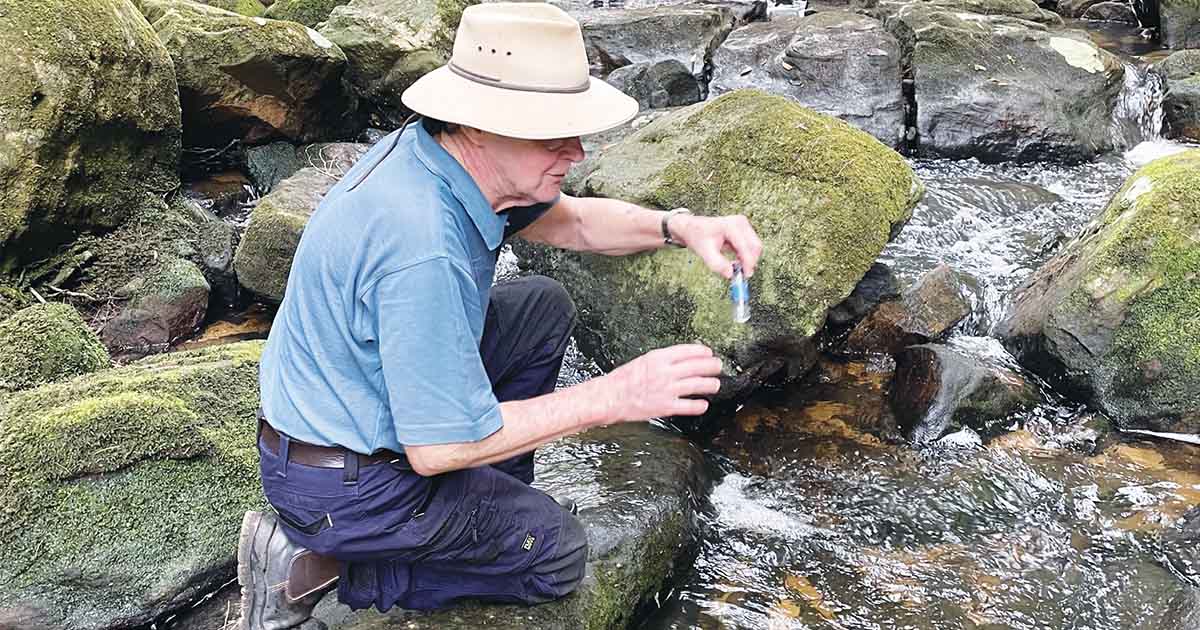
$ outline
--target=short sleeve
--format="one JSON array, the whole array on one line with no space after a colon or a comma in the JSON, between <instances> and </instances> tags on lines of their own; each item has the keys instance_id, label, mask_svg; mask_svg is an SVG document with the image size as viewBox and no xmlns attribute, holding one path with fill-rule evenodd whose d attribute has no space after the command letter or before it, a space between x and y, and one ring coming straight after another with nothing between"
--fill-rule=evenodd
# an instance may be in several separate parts
<instances>
[{"instance_id":1,"label":"short sleeve","mask_svg":"<svg viewBox=\"0 0 1200 630\"><path fill-rule=\"evenodd\" d=\"M504 233L504 240L509 238L534 222L549 210L558 201L557 197L554 201L526 206L512 208L507 211L508 219Z\"/></svg>"},{"instance_id":2,"label":"short sleeve","mask_svg":"<svg viewBox=\"0 0 1200 630\"><path fill-rule=\"evenodd\" d=\"M480 311L478 293L469 274L445 257L437 257L386 274L366 290L361 298L369 313L376 331L382 369L395 431L399 442L404 445L422 445L480 441L501 428L502 416L467 318Z\"/></svg>"}]
</instances>

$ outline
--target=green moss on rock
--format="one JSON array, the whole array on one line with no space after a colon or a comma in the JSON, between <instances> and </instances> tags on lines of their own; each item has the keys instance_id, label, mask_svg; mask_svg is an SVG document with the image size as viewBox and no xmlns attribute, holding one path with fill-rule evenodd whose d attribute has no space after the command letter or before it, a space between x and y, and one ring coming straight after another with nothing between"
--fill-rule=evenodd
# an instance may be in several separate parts
<instances>
[{"instance_id":1,"label":"green moss on rock","mask_svg":"<svg viewBox=\"0 0 1200 630\"><path fill-rule=\"evenodd\" d=\"M683 206L702 216L745 214L764 242L764 255L751 284L753 318L747 327L733 324L727 282L710 271L690 251L668 250L620 258L525 250L528 267L560 278L580 305L587 338L590 330L605 348L597 357L602 364L618 364L663 345L700 340L744 367L767 346L785 354L789 345L812 336L823 325L826 309L847 296L900 225L908 219L924 188L901 157L868 135L835 118L809 110L783 98L745 89L663 116L581 166L566 184L570 193L622 199L661 209Z\"/></svg>"},{"instance_id":2,"label":"green moss on rock","mask_svg":"<svg viewBox=\"0 0 1200 630\"><path fill-rule=\"evenodd\" d=\"M0 241L5 257L27 261L44 256L48 249L73 237L80 229L111 228L121 223L147 190L162 192L176 186L180 143L180 110L174 70L168 53L134 6L123 0L0 0L0 50L5 51L6 69L0 77Z\"/></svg>"},{"instance_id":3,"label":"green moss on rock","mask_svg":"<svg viewBox=\"0 0 1200 630\"><path fill-rule=\"evenodd\" d=\"M50 303L31 306L19 311L0 323L0 391L23 389L107 367L110 363L108 352L75 309L68 304Z\"/></svg>"},{"instance_id":4,"label":"green moss on rock","mask_svg":"<svg viewBox=\"0 0 1200 630\"><path fill-rule=\"evenodd\" d=\"M242 512L263 506L254 445L258 358L262 342L243 343L159 356L11 395L0 408L0 534L6 542L0 549L0 610L16 607L36 611L35 625L76 628L147 624L160 614L214 588L232 575L233 551Z\"/></svg>"},{"instance_id":5,"label":"green moss on rock","mask_svg":"<svg viewBox=\"0 0 1200 630\"><path fill-rule=\"evenodd\" d=\"M259 0L200 0L205 4L249 17L256 17L263 16L267 9Z\"/></svg>"},{"instance_id":6,"label":"green moss on rock","mask_svg":"<svg viewBox=\"0 0 1200 630\"><path fill-rule=\"evenodd\" d=\"M325 21L336 7L347 4L350 0L278 0L266 10L265 16L272 19L287 20L303 24L315 29L320 23Z\"/></svg>"}]
</instances>

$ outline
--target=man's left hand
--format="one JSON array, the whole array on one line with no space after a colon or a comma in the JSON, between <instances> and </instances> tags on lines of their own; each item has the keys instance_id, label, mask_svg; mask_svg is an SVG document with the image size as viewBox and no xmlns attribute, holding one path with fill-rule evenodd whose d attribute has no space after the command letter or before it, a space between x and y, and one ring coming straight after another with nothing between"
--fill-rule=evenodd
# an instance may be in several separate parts
<instances>
[{"instance_id":1,"label":"man's left hand","mask_svg":"<svg viewBox=\"0 0 1200 630\"><path fill-rule=\"evenodd\" d=\"M726 257L725 252L733 253L740 262L747 277L752 276L762 252L763 245L757 234L746 217L742 215L711 217L683 214L671 218L669 229L674 239L682 243L700 257L710 269L727 279L732 278L732 261Z\"/></svg>"}]
</instances>

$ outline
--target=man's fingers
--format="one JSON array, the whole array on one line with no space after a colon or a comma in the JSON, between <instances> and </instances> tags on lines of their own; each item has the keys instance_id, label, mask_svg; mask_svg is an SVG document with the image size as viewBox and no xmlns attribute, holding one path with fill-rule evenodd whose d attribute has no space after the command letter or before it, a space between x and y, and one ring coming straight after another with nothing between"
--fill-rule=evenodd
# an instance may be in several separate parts
<instances>
[{"instance_id":1,"label":"man's fingers","mask_svg":"<svg viewBox=\"0 0 1200 630\"><path fill-rule=\"evenodd\" d=\"M762 243L747 220L741 216L736 216L732 222L726 237L744 267L747 277L752 276L762 252Z\"/></svg>"},{"instance_id":2,"label":"man's fingers","mask_svg":"<svg viewBox=\"0 0 1200 630\"><path fill-rule=\"evenodd\" d=\"M727 279L732 278L732 265L731 261L721 254L719 249L713 247L708 243L698 243L693 250L695 254L699 256L709 269Z\"/></svg>"},{"instance_id":3,"label":"man's fingers","mask_svg":"<svg viewBox=\"0 0 1200 630\"><path fill-rule=\"evenodd\" d=\"M697 357L676 362L672 367L673 373L680 378L718 376L722 370L722 361L716 357L708 356L710 357Z\"/></svg>"},{"instance_id":4,"label":"man's fingers","mask_svg":"<svg viewBox=\"0 0 1200 630\"><path fill-rule=\"evenodd\" d=\"M679 399L675 402L673 412L669 415L678 416L692 416L704 414L708 410L709 402L701 399Z\"/></svg>"},{"instance_id":5,"label":"man's fingers","mask_svg":"<svg viewBox=\"0 0 1200 630\"><path fill-rule=\"evenodd\" d=\"M689 377L678 382L679 396L712 395L718 393L721 384L720 379L711 377Z\"/></svg>"},{"instance_id":6,"label":"man's fingers","mask_svg":"<svg viewBox=\"0 0 1200 630\"><path fill-rule=\"evenodd\" d=\"M713 356L713 351L708 347L702 344L680 344L661 349L656 352L661 354L664 359L669 363L676 363L698 358L707 358Z\"/></svg>"}]
</instances>

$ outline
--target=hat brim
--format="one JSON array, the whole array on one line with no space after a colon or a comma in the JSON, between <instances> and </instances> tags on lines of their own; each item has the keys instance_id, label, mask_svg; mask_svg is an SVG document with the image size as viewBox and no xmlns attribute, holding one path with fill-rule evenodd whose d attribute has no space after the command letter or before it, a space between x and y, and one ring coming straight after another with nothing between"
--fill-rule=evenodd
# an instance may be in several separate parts
<instances>
[{"instance_id":1,"label":"hat brim","mask_svg":"<svg viewBox=\"0 0 1200 630\"><path fill-rule=\"evenodd\" d=\"M589 77L589 89L576 93L537 92L499 88L471 81L444 66L423 76L402 94L402 101L406 107L422 115L472 127L507 137L538 140L581 136L602 132L626 123L638 114L638 102L600 79Z\"/></svg>"}]
</instances>

